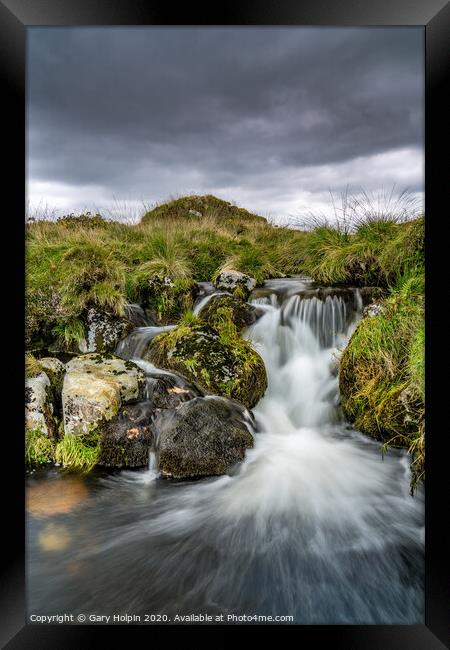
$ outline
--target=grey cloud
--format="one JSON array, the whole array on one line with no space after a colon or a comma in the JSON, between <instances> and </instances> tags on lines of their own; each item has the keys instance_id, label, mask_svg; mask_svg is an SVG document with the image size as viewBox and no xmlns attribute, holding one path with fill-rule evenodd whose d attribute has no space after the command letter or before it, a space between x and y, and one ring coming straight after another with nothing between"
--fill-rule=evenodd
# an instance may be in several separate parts
<instances>
[{"instance_id":1,"label":"grey cloud","mask_svg":"<svg viewBox=\"0 0 450 650\"><path fill-rule=\"evenodd\" d=\"M79 186L99 186L111 194L150 194L158 199L172 177L174 194L193 181L205 188L234 188L238 194L249 183L256 192L259 177L306 167L341 164L354 159L401 149L420 149L423 144L423 68L422 31L418 28L176 28L32 28L28 34L28 180Z\"/></svg>"}]
</instances>

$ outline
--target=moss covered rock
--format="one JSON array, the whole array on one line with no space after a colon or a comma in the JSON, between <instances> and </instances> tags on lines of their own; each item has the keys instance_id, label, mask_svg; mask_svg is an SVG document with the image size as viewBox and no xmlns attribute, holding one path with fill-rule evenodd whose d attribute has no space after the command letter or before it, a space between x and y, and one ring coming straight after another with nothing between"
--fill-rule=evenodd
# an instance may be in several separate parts
<instances>
[{"instance_id":1,"label":"moss covered rock","mask_svg":"<svg viewBox=\"0 0 450 650\"><path fill-rule=\"evenodd\" d=\"M231 295L220 295L213 296L205 306L199 313L199 317L207 323L213 326L222 313L224 308L231 310L231 319L238 331L253 324L262 313L262 312L255 307Z\"/></svg>"},{"instance_id":2,"label":"moss covered rock","mask_svg":"<svg viewBox=\"0 0 450 650\"><path fill-rule=\"evenodd\" d=\"M145 357L158 367L179 372L206 393L229 396L251 409L263 395L267 387L267 376L263 360L247 341L239 337L237 330L230 317L230 312L225 309L223 313L217 312L214 327L200 320L189 325L181 325L169 332L157 336L152 342Z\"/></svg>"},{"instance_id":3,"label":"moss covered rock","mask_svg":"<svg viewBox=\"0 0 450 650\"><path fill-rule=\"evenodd\" d=\"M145 385L145 376L142 370L132 362L123 360L111 355L87 354L75 358L67 363L63 386L62 399L65 434L83 434L91 430L93 426L110 419L117 414L122 404L138 401L142 397Z\"/></svg>"},{"instance_id":4,"label":"moss covered rock","mask_svg":"<svg viewBox=\"0 0 450 650\"><path fill-rule=\"evenodd\" d=\"M79 346L80 352L96 352L100 353L105 352L114 352L117 345L120 340L128 335L134 328L132 322L126 318L122 317L102 311L97 308L91 308L86 312L84 320L85 324L86 337L80 342Z\"/></svg>"},{"instance_id":5,"label":"moss covered rock","mask_svg":"<svg viewBox=\"0 0 450 650\"><path fill-rule=\"evenodd\" d=\"M253 436L245 422L249 415L242 406L224 398L196 398L172 410L161 411L155 421L154 426L158 433L158 451L159 469L162 475L179 479L224 474L245 457L245 449L253 447Z\"/></svg>"}]
</instances>

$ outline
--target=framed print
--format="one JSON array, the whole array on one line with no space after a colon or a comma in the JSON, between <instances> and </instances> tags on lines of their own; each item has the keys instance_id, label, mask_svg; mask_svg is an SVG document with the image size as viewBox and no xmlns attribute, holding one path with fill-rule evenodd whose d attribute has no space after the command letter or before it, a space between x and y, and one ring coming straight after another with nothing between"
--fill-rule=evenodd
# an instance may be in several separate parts
<instances>
[{"instance_id":1,"label":"framed print","mask_svg":"<svg viewBox=\"0 0 450 650\"><path fill-rule=\"evenodd\" d=\"M12 136L5 187L14 205L4 214L18 248L11 295L5 339L17 385L10 397L22 395L25 374L25 436L8 425L4 492L8 525L2 595L3 647L79 647L104 635L195 630L222 633L240 626L289 628L298 638L356 648L443 648L448 641L448 536L442 525L445 444L442 422L443 389L430 370L441 354L439 270L445 165L439 162L445 107L443 93L448 51L449 6L437 1L413 8L405 3L265 3L264 9L247 4L199 14L194 8L170 16L160 3L2 1L0 7L7 134ZM25 227L16 209L24 201Z\"/></svg>"}]
</instances>

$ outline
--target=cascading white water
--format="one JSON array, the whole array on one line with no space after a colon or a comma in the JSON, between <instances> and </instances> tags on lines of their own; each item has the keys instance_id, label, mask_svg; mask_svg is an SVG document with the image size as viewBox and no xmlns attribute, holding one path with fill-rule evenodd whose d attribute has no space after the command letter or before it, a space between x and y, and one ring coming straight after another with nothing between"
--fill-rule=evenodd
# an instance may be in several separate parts
<instances>
[{"instance_id":1,"label":"cascading white water","mask_svg":"<svg viewBox=\"0 0 450 650\"><path fill-rule=\"evenodd\" d=\"M333 294L323 299L275 293L257 300L264 314L245 334L262 356L268 373L268 390L254 410L257 427L253 449L247 450L245 461L226 476L191 483L143 482L130 481L130 473L103 480L103 487L110 487L110 507L105 496L99 507L93 504L83 515L83 524L97 541L94 547L78 542L79 561L87 565L86 580L92 596L79 607L93 611L128 609L174 614L196 612L274 615L292 615L295 623L423 623L423 496L420 489L413 499L409 493L408 459L405 453L391 450L383 459L379 444L351 429L340 414L337 359L360 315L362 301L356 292L352 304ZM113 574L121 584L120 595L108 589ZM125 511L120 523L121 503Z\"/></svg>"},{"instance_id":2,"label":"cascading white water","mask_svg":"<svg viewBox=\"0 0 450 650\"><path fill-rule=\"evenodd\" d=\"M198 315L203 308L207 305L212 298L224 295L232 295L228 292L222 291L216 291L201 298L196 304L193 309L193 314Z\"/></svg>"},{"instance_id":3,"label":"cascading white water","mask_svg":"<svg viewBox=\"0 0 450 650\"><path fill-rule=\"evenodd\" d=\"M133 330L130 335L120 341L117 346L115 352L116 355L124 359L139 358L144 354L151 340L159 334L163 332L168 331L174 328L174 325L170 325L166 326L154 326L138 327Z\"/></svg>"}]
</instances>

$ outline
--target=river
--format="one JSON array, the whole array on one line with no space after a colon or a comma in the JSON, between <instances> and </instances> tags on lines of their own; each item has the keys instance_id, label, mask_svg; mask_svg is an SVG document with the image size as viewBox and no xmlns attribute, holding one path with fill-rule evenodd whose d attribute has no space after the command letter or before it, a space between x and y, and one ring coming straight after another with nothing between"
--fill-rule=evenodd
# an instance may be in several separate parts
<instances>
[{"instance_id":1,"label":"river","mask_svg":"<svg viewBox=\"0 0 450 650\"><path fill-rule=\"evenodd\" d=\"M257 429L254 448L247 451L245 460L226 476L188 481L175 481L159 478L154 456L148 469L117 471L97 470L87 477L70 475L57 468L39 470L27 477L27 585L29 614L162 615L173 622L176 614L289 616L292 624L424 624L424 497L422 487L410 496L408 454L391 448L384 456L379 443L353 429L340 414L337 359L361 315L362 303L359 291L319 291L305 279L270 280L252 298L264 314L244 333L264 359L269 379L266 394L253 410ZM133 332L134 343L121 344L128 358L142 351L142 337L149 341L156 327ZM137 359L150 374L155 369Z\"/></svg>"}]
</instances>

